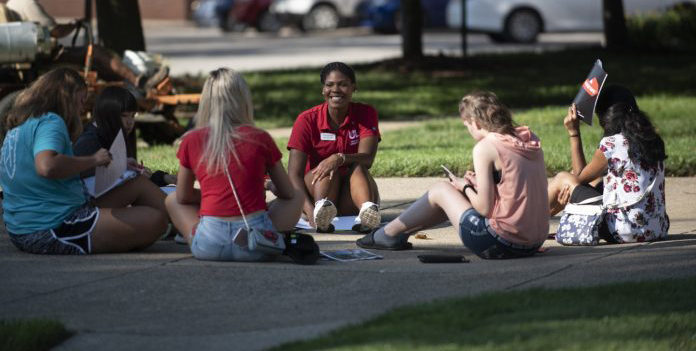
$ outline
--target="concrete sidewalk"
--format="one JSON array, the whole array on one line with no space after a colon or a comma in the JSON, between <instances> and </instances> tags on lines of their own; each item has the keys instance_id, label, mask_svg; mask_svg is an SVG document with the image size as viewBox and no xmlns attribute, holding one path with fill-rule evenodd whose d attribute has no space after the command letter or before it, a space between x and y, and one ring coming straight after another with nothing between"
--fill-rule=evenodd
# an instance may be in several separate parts
<instances>
[{"instance_id":1,"label":"concrete sidewalk","mask_svg":"<svg viewBox=\"0 0 696 351\"><path fill-rule=\"evenodd\" d=\"M191 350L258 350L292 340L312 337L343 325L362 321L395 307L442 298L533 287L584 286L624 281L696 276L696 178L669 178L667 182L667 204L672 224L669 240L653 243L583 247L562 247L550 240L544 245L550 250L533 258L504 261L482 261L462 246L456 233L449 227L426 230L427 240L411 238L415 250L406 252L380 252L384 260L343 263L323 261L314 266L299 266L284 261L273 263L231 263L198 261L192 258L187 248L169 241L161 241L142 253L103 255L83 257L37 256L19 252L4 234L0 235L0 319L45 317L56 318L78 333L58 348L62 350ZM386 219L393 218L438 179L431 178L378 179ZM438 252L459 253L472 260L467 264L422 264L416 258L417 254ZM323 250L353 248L358 235L325 234L315 236ZM557 227L557 218L553 220L552 233Z\"/></svg>"}]
</instances>

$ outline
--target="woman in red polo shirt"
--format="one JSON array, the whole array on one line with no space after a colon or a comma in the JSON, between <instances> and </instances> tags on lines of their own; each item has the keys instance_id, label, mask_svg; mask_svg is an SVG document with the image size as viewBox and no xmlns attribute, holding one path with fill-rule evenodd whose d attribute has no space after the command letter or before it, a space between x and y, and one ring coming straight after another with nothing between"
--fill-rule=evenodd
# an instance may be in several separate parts
<instances>
[{"instance_id":1,"label":"woman in red polo shirt","mask_svg":"<svg viewBox=\"0 0 696 351\"><path fill-rule=\"evenodd\" d=\"M321 71L322 94L325 102L301 113L295 122L288 145L290 152L288 168L290 179L295 187L301 187L306 190L308 197L304 202L303 211L310 223L317 228L317 232L331 232L335 229L331 223L336 215L357 215L353 230L367 232L379 226L381 219L379 211L379 196L376 184L369 171L375 157L380 136L378 126L377 111L371 106L351 101L356 88L355 74L352 68L342 62L333 62L325 66Z\"/></svg>"}]
</instances>

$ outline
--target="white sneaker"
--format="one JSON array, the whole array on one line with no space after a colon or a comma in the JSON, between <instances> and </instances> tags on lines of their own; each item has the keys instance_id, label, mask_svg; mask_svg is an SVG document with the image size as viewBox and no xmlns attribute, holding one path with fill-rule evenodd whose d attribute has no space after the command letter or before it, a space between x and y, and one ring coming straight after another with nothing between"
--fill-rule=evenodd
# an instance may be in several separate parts
<instances>
[{"instance_id":1,"label":"white sneaker","mask_svg":"<svg viewBox=\"0 0 696 351\"><path fill-rule=\"evenodd\" d=\"M332 222L338 212L334 204L328 199L324 198L316 202L313 214L314 216L314 221L318 232L334 232L334 227Z\"/></svg>"},{"instance_id":2,"label":"white sneaker","mask_svg":"<svg viewBox=\"0 0 696 351\"><path fill-rule=\"evenodd\" d=\"M365 202L361 207L359 214L356 219L357 223L359 220L360 228L356 231L363 232L368 232L376 228L378 228L381 222L381 215L379 211L379 207L377 204L370 202Z\"/></svg>"}]
</instances>

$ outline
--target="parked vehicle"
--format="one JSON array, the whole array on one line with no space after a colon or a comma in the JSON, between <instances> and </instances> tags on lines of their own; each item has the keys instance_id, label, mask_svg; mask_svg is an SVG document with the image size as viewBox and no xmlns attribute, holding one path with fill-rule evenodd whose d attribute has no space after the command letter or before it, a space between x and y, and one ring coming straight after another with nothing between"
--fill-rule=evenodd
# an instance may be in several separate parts
<instances>
[{"instance_id":1,"label":"parked vehicle","mask_svg":"<svg viewBox=\"0 0 696 351\"><path fill-rule=\"evenodd\" d=\"M253 27L260 31L267 32L277 31L280 27L280 23L274 14L269 11L271 4L274 0L236 0L232 3L230 8L223 14L218 13L220 8L219 4L220 0L197 0L192 3L192 18L198 26L204 27L213 26L218 26L225 30L240 30L249 27ZM225 21L221 25L220 21Z\"/></svg>"},{"instance_id":2,"label":"parked vehicle","mask_svg":"<svg viewBox=\"0 0 696 351\"><path fill-rule=\"evenodd\" d=\"M275 14L280 19L283 24L294 25L304 30L310 31L315 30L329 30L338 28L339 26L355 22L358 17L358 8L364 0L275 0L271 6L271 12Z\"/></svg>"},{"instance_id":3,"label":"parked vehicle","mask_svg":"<svg viewBox=\"0 0 696 351\"><path fill-rule=\"evenodd\" d=\"M362 13L361 18L363 18L363 24L371 27L375 30L381 32L399 32L401 25L401 0L368 0L361 9ZM421 1L423 21L425 27L446 27L446 10L449 0L428 0L426 1Z\"/></svg>"},{"instance_id":4,"label":"parked vehicle","mask_svg":"<svg viewBox=\"0 0 696 351\"><path fill-rule=\"evenodd\" d=\"M231 16L237 24L241 24L248 27L254 27L258 30L264 32L274 32L278 30L281 24L277 17L272 13L270 11L270 7L273 1L274 0L236 0L231 12Z\"/></svg>"},{"instance_id":5,"label":"parked vehicle","mask_svg":"<svg viewBox=\"0 0 696 351\"><path fill-rule=\"evenodd\" d=\"M467 0L467 28L473 31L488 33L492 40L500 42L507 41L525 43L535 42L539 34L543 32L584 31L603 31L602 10L602 0ZM626 15L652 11L663 11L678 4L696 2L692 0L623 0ZM457 28L461 27L461 0L450 0L447 9L447 22L449 27Z\"/></svg>"}]
</instances>

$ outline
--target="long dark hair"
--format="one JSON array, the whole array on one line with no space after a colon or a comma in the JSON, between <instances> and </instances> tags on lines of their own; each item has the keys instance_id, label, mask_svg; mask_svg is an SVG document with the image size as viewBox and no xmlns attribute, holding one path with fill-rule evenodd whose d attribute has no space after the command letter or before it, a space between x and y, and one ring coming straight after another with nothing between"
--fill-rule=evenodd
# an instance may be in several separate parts
<instances>
[{"instance_id":1,"label":"long dark hair","mask_svg":"<svg viewBox=\"0 0 696 351\"><path fill-rule=\"evenodd\" d=\"M120 130L122 130L124 138L127 138L127 132L122 123L121 114L125 112L133 112L137 111L137 103L133 95L127 90L121 87L111 86L103 90L96 100L93 110L93 119L97 125L97 134L101 145L108 149ZM132 156L132 150L127 150L127 155Z\"/></svg>"},{"instance_id":2,"label":"long dark hair","mask_svg":"<svg viewBox=\"0 0 696 351\"><path fill-rule=\"evenodd\" d=\"M603 115L600 115L600 123L604 129L604 137L621 133L628 141L629 152L629 157L634 163L642 165L640 167L650 166L654 167L667 158L663 140L657 133L654 127L646 114L630 105L631 104L618 103L609 107Z\"/></svg>"},{"instance_id":3,"label":"long dark hair","mask_svg":"<svg viewBox=\"0 0 696 351\"><path fill-rule=\"evenodd\" d=\"M82 132L81 112L75 102L77 94L85 92L87 88L84 80L75 70L68 68L56 68L42 75L17 97L13 108L9 111L6 123L7 131L22 124L30 118L39 117L49 112L55 113L62 117L67 127L71 140L75 140Z\"/></svg>"},{"instance_id":4,"label":"long dark hair","mask_svg":"<svg viewBox=\"0 0 696 351\"><path fill-rule=\"evenodd\" d=\"M667 158L662 138L658 135L648 116L638 108L634 95L629 89L623 86L614 84L606 87L601 93L598 99L596 108L600 124L604 130L605 137L621 133L628 140L629 151L629 157L634 163L639 164L644 168L648 166L656 166Z\"/></svg>"}]
</instances>

